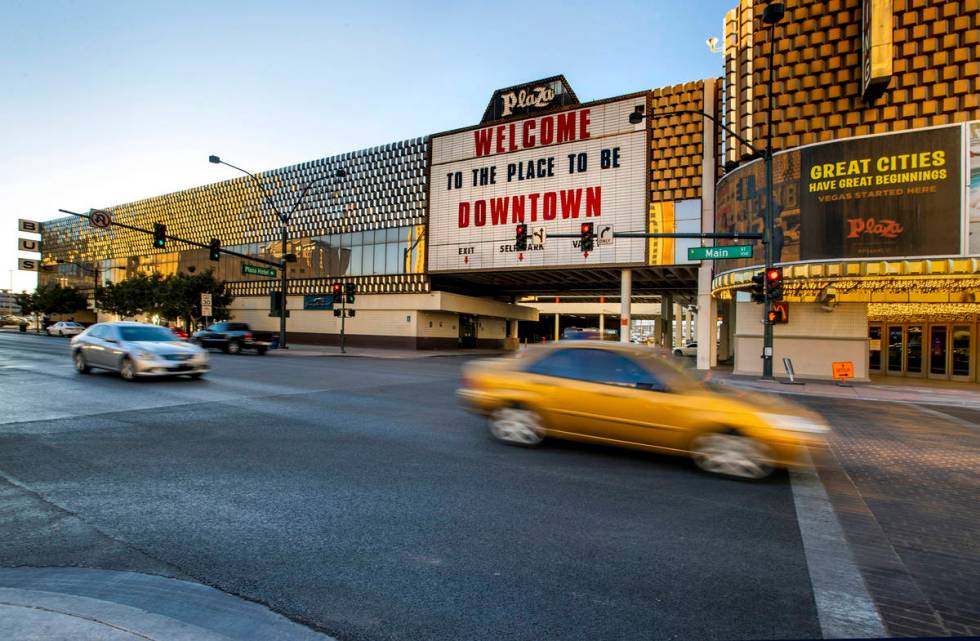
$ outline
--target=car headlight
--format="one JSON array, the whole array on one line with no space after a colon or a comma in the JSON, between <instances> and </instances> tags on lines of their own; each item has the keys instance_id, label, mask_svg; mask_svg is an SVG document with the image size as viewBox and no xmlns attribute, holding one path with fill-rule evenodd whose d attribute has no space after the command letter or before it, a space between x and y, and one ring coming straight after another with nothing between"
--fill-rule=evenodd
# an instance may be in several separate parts
<instances>
[{"instance_id":1,"label":"car headlight","mask_svg":"<svg viewBox=\"0 0 980 641\"><path fill-rule=\"evenodd\" d=\"M139 360L155 360L155 354L145 351L139 351L134 354L135 358Z\"/></svg>"},{"instance_id":2,"label":"car headlight","mask_svg":"<svg viewBox=\"0 0 980 641\"><path fill-rule=\"evenodd\" d=\"M802 416L760 413L758 416L764 421L773 427L788 431L819 434L823 434L829 432L827 426L823 424Z\"/></svg>"}]
</instances>

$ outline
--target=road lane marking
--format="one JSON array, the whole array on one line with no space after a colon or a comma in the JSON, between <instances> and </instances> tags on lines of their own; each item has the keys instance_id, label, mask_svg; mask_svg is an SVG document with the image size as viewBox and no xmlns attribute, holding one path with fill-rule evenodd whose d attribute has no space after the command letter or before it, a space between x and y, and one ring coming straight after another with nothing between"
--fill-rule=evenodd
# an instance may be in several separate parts
<instances>
[{"instance_id":1,"label":"road lane marking","mask_svg":"<svg viewBox=\"0 0 980 641\"><path fill-rule=\"evenodd\" d=\"M868 591L826 492L810 461L809 468L790 470L791 485L806 561L816 604L819 622L824 638L884 638L888 636L880 616Z\"/></svg>"}]
</instances>

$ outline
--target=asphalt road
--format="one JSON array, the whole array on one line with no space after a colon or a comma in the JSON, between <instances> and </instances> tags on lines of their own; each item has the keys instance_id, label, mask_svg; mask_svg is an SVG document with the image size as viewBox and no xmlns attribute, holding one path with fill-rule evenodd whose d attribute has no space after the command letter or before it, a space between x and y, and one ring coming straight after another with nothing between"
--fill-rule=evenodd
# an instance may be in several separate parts
<instances>
[{"instance_id":1,"label":"asphalt road","mask_svg":"<svg viewBox=\"0 0 980 641\"><path fill-rule=\"evenodd\" d=\"M1 566L78 566L132 570L192 579L254 600L343 640L752 639L818 637L820 633L787 474L752 484L702 474L686 459L555 442L533 451L505 446L491 440L481 419L465 412L454 400L461 357L402 360L213 354L213 372L203 381L180 380L127 383L109 373L81 376L72 371L65 339L0 333L0 541Z\"/></svg>"}]
</instances>

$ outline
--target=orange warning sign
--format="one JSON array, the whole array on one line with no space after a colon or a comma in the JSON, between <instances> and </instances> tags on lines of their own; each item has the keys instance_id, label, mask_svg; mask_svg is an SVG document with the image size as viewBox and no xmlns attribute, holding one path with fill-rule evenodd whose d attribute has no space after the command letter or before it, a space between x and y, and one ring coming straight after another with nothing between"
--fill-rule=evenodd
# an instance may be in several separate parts
<instances>
[{"instance_id":1,"label":"orange warning sign","mask_svg":"<svg viewBox=\"0 0 980 641\"><path fill-rule=\"evenodd\" d=\"M846 361L848 362L832 362L833 378L835 380L845 380L854 378L854 369L853 362Z\"/></svg>"}]
</instances>

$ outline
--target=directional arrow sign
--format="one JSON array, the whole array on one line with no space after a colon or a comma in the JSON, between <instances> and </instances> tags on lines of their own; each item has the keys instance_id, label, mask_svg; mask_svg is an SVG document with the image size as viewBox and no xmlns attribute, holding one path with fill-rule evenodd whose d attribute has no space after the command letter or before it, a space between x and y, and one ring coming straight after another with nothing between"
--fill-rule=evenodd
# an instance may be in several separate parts
<instances>
[{"instance_id":1,"label":"directional arrow sign","mask_svg":"<svg viewBox=\"0 0 980 641\"><path fill-rule=\"evenodd\" d=\"M751 258L753 253L753 247L750 245L732 245L730 246L700 247L692 247L688 248L688 260L715 260L741 258Z\"/></svg>"}]
</instances>

